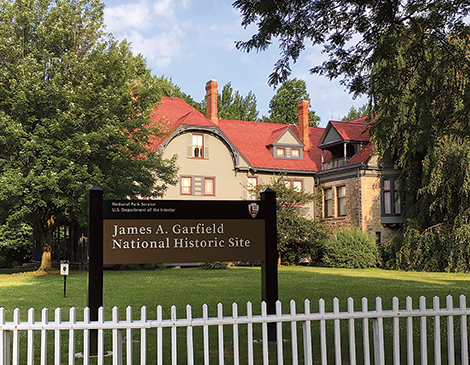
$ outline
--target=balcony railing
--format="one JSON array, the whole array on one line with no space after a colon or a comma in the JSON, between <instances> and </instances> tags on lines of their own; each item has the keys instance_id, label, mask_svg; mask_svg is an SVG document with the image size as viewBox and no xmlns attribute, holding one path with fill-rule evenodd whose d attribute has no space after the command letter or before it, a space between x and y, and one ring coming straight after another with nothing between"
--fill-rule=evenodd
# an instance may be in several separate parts
<instances>
[{"instance_id":1,"label":"balcony railing","mask_svg":"<svg viewBox=\"0 0 470 365\"><path fill-rule=\"evenodd\" d=\"M325 162L322 163L322 170L327 170L344 166L351 160L351 157L343 157L335 159Z\"/></svg>"}]
</instances>

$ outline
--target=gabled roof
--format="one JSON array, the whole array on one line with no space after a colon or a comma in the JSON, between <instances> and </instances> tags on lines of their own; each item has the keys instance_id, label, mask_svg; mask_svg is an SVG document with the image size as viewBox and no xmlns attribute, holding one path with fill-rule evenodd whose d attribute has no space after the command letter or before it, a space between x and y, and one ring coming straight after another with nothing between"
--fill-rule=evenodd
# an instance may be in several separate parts
<instances>
[{"instance_id":1,"label":"gabled roof","mask_svg":"<svg viewBox=\"0 0 470 365\"><path fill-rule=\"evenodd\" d=\"M369 160L372 155L372 143L369 143L365 146L355 155L353 157L348 163L348 165L351 165L359 163L365 163Z\"/></svg>"},{"instance_id":2,"label":"gabled roof","mask_svg":"<svg viewBox=\"0 0 470 365\"><path fill-rule=\"evenodd\" d=\"M267 146L272 145L272 137L279 129L279 124L272 123L252 122L228 120L219 120L219 127L223 132L250 164L253 168L258 168L286 170L317 171L321 168L321 152L316 146L319 139L323 132L324 128L310 128L310 151L304 154L302 159L285 159L275 158ZM284 125L287 128L291 127L294 133L297 135L297 127Z\"/></svg>"},{"instance_id":3,"label":"gabled roof","mask_svg":"<svg viewBox=\"0 0 470 365\"><path fill-rule=\"evenodd\" d=\"M314 172L321 170L321 151L322 143L332 127L345 142L370 142L370 137L367 127L366 117L344 122L330 121L327 128L309 127L310 145L304 147L303 159L293 159L275 158L269 147L277 141L286 133L291 133L300 142L298 126L268 123L219 119L218 125L214 123L203 114L182 100L176 97L163 97L152 115L152 123L163 125L167 135L160 137L155 137L151 142L149 147L153 150L170 140L182 128L214 132L226 140L254 169ZM348 164L367 162L372 152L371 143L369 143L350 160ZM324 156L327 161L331 155L330 151L324 150Z\"/></svg>"},{"instance_id":4,"label":"gabled roof","mask_svg":"<svg viewBox=\"0 0 470 365\"><path fill-rule=\"evenodd\" d=\"M365 143L365 146L355 155L351 159L346 165L351 165L359 163L366 163L370 158L372 154L372 145L369 130L368 116L364 116L356 119L343 122L335 121L330 121L327 126L318 146L320 148L324 150L324 155L325 161L330 161L332 157L327 148L330 146L340 143L345 143L358 142ZM334 138L341 138L339 140ZM334 136L331 138L328 136Z\"/></svg>"},{"instance_id":5,"label":"gabled roof","mask_svg":"<svg viewBox=\"0 0 470 365\"><path fill-rule=\"evenodd\" d=\"M278 143L282 144L283 142L279 141L287 134L288 134L293 137L294 141L295 139L295 144L297 144L302 147L303 147L303 143L301 142L299 138L293 130L292 125L283 125L283 127L282 127L277 130L273 131L270 139L269 140L268 146L271 146L277 143Z\"/></svg>"},{"instance_id":6,"label":"gabled roof","mask_svg":"<svg viewBox=\"0 0 470 365\"><path fill-rule=\"evenodd\" d=\"M335 140L334 142L370 142L369 124L367 121L367 116L343 122L337 121L330 121L327 126L324 135L319 143L319 147L323 147L331 143L331 141L328 141L328 136L334 133L332 129L338 134L342 141Z\"/></svg>"},{"instance_id":7,"label":"gabled roof","mask_svg":"<svg viewBox=\"0 0 470 365\"><path fill-rule=\"evenodd\" d=\"M164 127L162 133L165 135L156 137L150 140L150 147L153 151L160 146L166 139L180 127L183 125L188 125L202 127L216 127L215 124L196 109L182 100L176 97L163 97L151 115L152 124L158 123Z\"/></svg>"},{"instance_id":8,"label":"gabled roof","mask_svg":"<svg viewBox=\"0 0 470 365\"><path fill-rule=\"evenodd\" d=\"M154 150L171 137L180 128L184 126L211 130L218 129L230 141L233 146L254 169L267 169L316 172L321 168L321 152L317 146L324 129L320 128L309 128L310 136L310 142L309 151L304 152L303 159L285 159L275 158L268 147L280 138L286 131L298 138L298 128L294 126L270 123L230 120L219 120L218 126L194 108L179 98L163 97L152 116L152 123L160 123L165 120L169 124L166 137L151 140L150 148Z\"/></svg>"}]
</instances>

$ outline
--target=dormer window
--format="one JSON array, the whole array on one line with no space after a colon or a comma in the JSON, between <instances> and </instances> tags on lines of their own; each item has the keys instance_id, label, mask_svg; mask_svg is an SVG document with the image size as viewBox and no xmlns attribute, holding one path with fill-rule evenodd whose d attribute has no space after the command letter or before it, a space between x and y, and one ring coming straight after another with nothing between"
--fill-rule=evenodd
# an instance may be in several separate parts
<instances>
[{"instance_id":1,"label":"dormer window","mask_svg":"<svg viewBox=\"0 0 470 365\"><path fill-rule=\"evenodd\" d=\"M303 152L304 146L300 139L296 135L291 128L287 127L282 127L272 133L272 136L269 144L266 146L270 151L273 157L277 159L303 159Z\"/></svg>"},{"instance_id":2,"label":"dormer window","mask_svg":"<svg viewBox=\"0 0 470 365\"><path fill-rule=\"evenodd\" d=\"M296 146L298 148L292 147L285 147L273 146L272 151L273 154L275 158L290 159L301 159L302 157L301 149Z\"/></svg>"}]
</instances>

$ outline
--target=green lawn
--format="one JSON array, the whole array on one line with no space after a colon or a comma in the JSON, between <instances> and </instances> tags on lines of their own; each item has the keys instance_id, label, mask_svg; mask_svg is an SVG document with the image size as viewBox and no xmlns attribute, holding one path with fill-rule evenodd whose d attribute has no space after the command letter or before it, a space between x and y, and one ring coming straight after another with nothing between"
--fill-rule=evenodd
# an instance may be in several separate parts
<instances>
[{"instance_id":1,"label":"green lawn","mask_svg":"<svg viewBox=\"0 0 470 365\"><path fill-rule=\"evenodd\" d=\"M111 319L110 307L119 306L121 319L124 319L125 308L132 305L135 318L140 318L140 307L145 305L148 309L148 318L155 319L155 306L162 305L164 318L169 318L171 304L176 306L179 319L185 317L185 305L190 304L193 308L193 318L201 316L203 303L209 304L209 316L216 316L216 303L223 303L226 315L231 315L231 304L236 301L239 306L239 315L244 315L247 301L252 301L255 314L260 314L261 288L261 270L256 267L235 267L224 270L174 269L147 271L104 271L104 305L106 309L106 320ZM332 311L332 301L335 296L340 299L341 310L346 310L346 299L351 296L355 301L356 310L360 310L361 299L366 296L369 300L369 308L374 309L376 296L382 297L384 309L390 309L392 296L397 296L403 309L406 296L411 296L416 309L420 295L427 298L428 307L432 307L432 298L438 295L441 299L441 306L445 306L445 297L451 294L454 298L454 306L458 306L458 297L462 294L468 295L470 291L470 275L464 274L404 272L388 271L376 269L354 270L306 267L280 267L279 272L279 296L283 304L284 311L288 312L289 302L293 298L297 303L297 312L303 312L303 301L308 298L311 302L311 312L318 312L318 299L325 298L327 311ZM33 271L28 273L0 274L0 306L5 308L8 322L12 320L13 308L20 308L22 321L27 320L27 309L33 307L36 311L36 320L40 321L40 310L45 307L49 309L49 321L53 320L53 310L58 307L62 308L62 319L67 320L69 307L76 307L78 320L83 318L83 309L87 304L87 272L72 272L67 279L67 298L63 297L63 277L59 275L36 275ZM347 330L346 322L341 329ZM228 335L231 329L226 325ZM216 342L216 332L212 336ZM178 348L184 348L184 342ZM347 346L344 351L347 358Z\"/></svg>"},{"instance_id":2,"label":"green lawn","mask_svg":"<svg viewBox=\"0 0 470 365\"><path fill-rule=\"evenodd\" d=\"M104 271L104 307L109 308L116 306L123 308L130 306L138 308L144 305L151 309L161 304L164 309L174 305L182 309L187 303L197 308L206 303L211 307L220 302L227 306L236 301L240 306L251 300L257 306L261 300L261 276L260 269L256 267L235 267L224 270L174 269L147 271ZM429 302L437 294L444 302L446 295L453 295L455 301L460 294L470 294L470 274L406 272L390 271L375 269L353 270L310 267L279 267L279 298L286 306L291 299L298 302L309 299L315 306L320 298L325 299L327 306L331 306L332 300L336 296L344 305L347 298L351 297L358 303L363 296L372 301L378 296L383 298L384 307L390 308L392 296L397 296L402 303L408 295L416 302L420 296L425 296ZM72 272L67 279L67 298L63 298L63 277L59 275L37 275L33 272L10 274L4 274L0 272L0 305L10 314L15 307L25 310L31 307L39 310L45 307L52 309L59 307L67 309L73 306L81 310L87 305L87 272Z\"/></svg>"}]
</instances>

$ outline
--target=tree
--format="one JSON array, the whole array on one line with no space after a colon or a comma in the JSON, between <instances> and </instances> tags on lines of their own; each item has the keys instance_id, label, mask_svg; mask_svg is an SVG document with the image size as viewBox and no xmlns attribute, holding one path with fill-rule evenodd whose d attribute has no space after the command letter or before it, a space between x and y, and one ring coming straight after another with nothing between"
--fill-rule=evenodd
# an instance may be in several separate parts
<instances>
[{"instance_id":1,"label":"tree","mask_svg":"<svg viewBox=\"0 0 470 365\"><path fill-rule=\"evenodd\" d=\"M175 181L176 161L162 159L160 154L146 148L149 137L162 132L159 125L149 126L149 117L153 106L160 96L156 78L152 77L142 57L133 55L128 44L116 41L103 30L103 4L96 0L17 0L1 2L0 9L0 125L2 132L0 139L0 220L9 224L24 222L30 225L40 237L43 251L40 270L49 270L51 266L51 244L53 230L63 220L78 220L83 224L86 220L86 202L89 189L95 185L102 187L107 199L141 196L161 196L166 189L166 185Z\"/></svg>"},{"instance_id":2,"label":"tree","mask_svg":"<svg viewBox=\"0 0 470 365\"><path fill-rule=\"evenodd\" d=\"M238 90L234 92L231 82L229 82L223 86L222 91L218 93L218 101L217 105L218 109L217 112L220 119L251 121L258 121L257 101L255 96L251 90L246 97L242 96ZM202 110L205 110L206 106L206 101L201 102Z\"/></svg>"},{"instance_id":3,"label":"tree","mask_svg":"<svg viewBox=\"0 0 470 365\"><path fill-rule=\"evenodd\" d=\"M285 81L291 73L290 62L295 62L306 47L304 42L309 41L313 46L323 45L323 50L328 56L328 60L311 68L311 72L323 74L331 78L343 77L352 93L361 94L367 91L371 69L377 61L379 46L386 40L388 45L393 46L394 39L393 35L398 34L404 29L412 29L416 35L425 32L435 39L445 42L449 34L457 34L463 30L465 18L470 12L467 0L456 0L431 1L409 0L386 2L362 2L346 0L302 0L294 2L287 0L273 2L268 0L237 0L232 4L242 15L242 26L246 27L255 24L258 31L247 41L240 41L236 43L237 48L249 52L253 50L260 51L267 49L273 42L272 38L277 38L281 54L269 79L270 84L276 85Z\"/></svg>"},{"instance_id":4,"label":"tree","mask_svg":"<svg viewBox=\"0 0 470 365\"><path fill-rule=\"evenodd\" d=\"M266 122L288 124L292 125L298 123L298 110L297 106L299 102L305 100L310 102L310 98L307 92L306 84L304 80L293 78L295 79L285 81L280 87L269 103L270 111L270 117L263 120ZM310 126L316 127L320 119L315 113L314 111L309 111L309 120Z\"/></svg>"},{"instance_id":5,"label":"tree","mask_svg":"<svg viewBox=\"0 0 470 365\"><path fill-rule=\"evenodd\" d=\"M328 236L327 230L320 222L309 219L302 216L301 211L302 206L316 200L319 196L313 193L300 192L294 187L286 184L285 177L282 175L277 177L273 177L269 183L255 186L247 186L246 188L250 193L259 197L261 192L266 188L270 188L276 192L277 229L278 237L277 242L280 261L289 264L299 264L303 259L307 259L313 262L320 262L322 250L324 243Z\"/></svg>"},{"instance_id":6,"label":"tree","mask_svg":"<svg viewBox=\"0 0 470 365\"><path fill-rule=\"evenodd\" d=\"M470 110L470 76L468 27L462 27L459 33L448 35L445 40L436 39L425 29L403 29L393 49L388 49L389 58L379 60L373 70L370 82L375 108L380 111L380 116L372 127L376 149L382 155L388 152L401 170L400 183L400 197L403 203L406 222L400 244L407 253L397 253L401 257L420 255L421 261L394 259L398 266L415 269L465 271L470 270L470 259L464 264L455 265L463 258L469 258L470 242L457 232L468 231L468 213L470 209L470 138L468 114ZM392 73L394 77L386 87L378 82Z\"/></svg>"},{"instance_id":7,"label":"tree","mask_svg":"<svg viewBox=\"0 0 470 365\"><path fill-rule=\"evenodd\" d=\"M356 110L354 106L351 107L347 115L342 118L341 121L347 121L370 115L369 114L369 105L365 104Z\"/></svg>"},{"instance_id":8,"label":"tree","mask_svg":"<svg viewBox=\"0 0 470 365\"><path fill-rule=\"evenodd\" d=\"M454 265L457 253L470 251L470 243L461 232L469 232L468 220L470 188L470 171L468 165L470 94L469 28L468 17L470 10L467 1L429 1L363 2L318 0L293 2L283 1L278 2L239 0L233 4L242 12L244 26L254 23L258 23L258 31L248 42L238 42L238 47L246 51L265 49L274 37L279 37L282 55L269 79L270 83L275 84L287 78L290 71L288 62L297 60L307 39L315 45L323 45L329 59L320 65L316 65L310 70L333 78L340 77L354 95L368 94L371 113L375 116L371 129L375 152L381 157L390 156L401 173L399 181L399 195L403 206L404 232L397 238L401 247L394 262L399 262L404 257L427 257L429 261L418 263L412 260L401 266L408 268L451 270L470 270L470 260L464 265ZM426 246L432 254L427 256L422 253ZM449 238L455 239L457 244L450 243Z\"/></svg>"}]
</instances>

